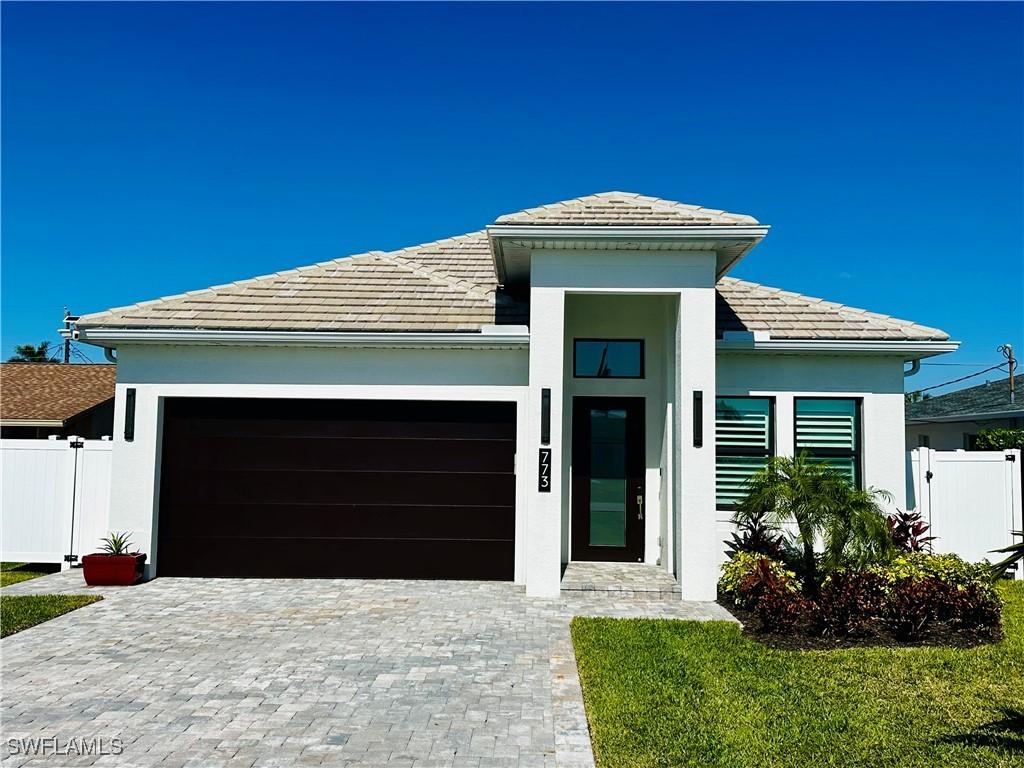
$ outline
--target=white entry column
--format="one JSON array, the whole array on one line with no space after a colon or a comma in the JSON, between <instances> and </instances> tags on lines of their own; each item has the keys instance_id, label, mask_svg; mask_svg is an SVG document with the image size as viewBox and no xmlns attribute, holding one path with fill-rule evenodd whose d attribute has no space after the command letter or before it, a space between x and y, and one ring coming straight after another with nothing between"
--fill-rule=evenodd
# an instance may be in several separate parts
<instances>
[{"instance_id":1,"label":"white entry column","mask_svg":"<svg viewBox=\"0 0 1024 768\"><path fill-rule=\"evenodd\" d=\"M681 288L677 321L676 377L678 475L676 507L679 523L677 569L683 600L715 600L718 571L716 553L721 545L716 534L715 515L715 406L716 386L715 287Z\"/></svg>"},{"instance_id":2,"label":"white entry column","mask_svg":"<svg viewBox=\"0 0 1024 768\"><path fill-rule=\"evenodd\" d=\"M526 591L528 596L545 597L558 597L560 593L562 471L565 460L562 424L563 400L563 364L565 292L563 288L531 287L528 420L529 450L525 463L528 477ZM542 392L550 390L550 419L546 446L542 440ZM550 466L546 468L548 482L541 483L541 449L550 450Z\"/></svg>"}]
</instances>

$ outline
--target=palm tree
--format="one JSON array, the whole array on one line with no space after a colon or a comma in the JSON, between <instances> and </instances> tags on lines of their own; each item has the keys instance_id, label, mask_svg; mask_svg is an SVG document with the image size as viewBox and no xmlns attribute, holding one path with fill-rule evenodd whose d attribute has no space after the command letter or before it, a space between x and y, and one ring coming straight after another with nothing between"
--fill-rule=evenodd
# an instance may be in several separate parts
<instances>
[{"instance_id":1,"label":"palm tree","mask_svg":"<svg viewBox=\"0 0 1024 768\"><path fill-rule=\"evenodd\" d=\"M1010 566L1019 561L1024 561L1024 540L1003 548L992 551L996 552L1009 554L1006 558L992 566L992 573L994 578L1001 578ZM1018 536L1024 536L1024 531L1013 531L1011 535Z\"/></svg>"},{"instance_id":2,"label":"palm tree","mask_svg":"<svg viewBox=\"0 0 1024 768\"><path fill-rule=\"evenodd\" d=\"M15 347L15 355L10 358L8 362L52 362L51 342L47 341L43 341L37 346L30 344L19 345Z\"/></svg>"},{"instance_id":3,"label":"palm tree","mask_svg":"<svg viewBox=\"0 0 1024 768\"><path fill-rule=\"evenodd\" d=\"M741 523L760 515L778 525L793 521L797 527L795 543L799 551L805 591L811 597L817 596L821 582L821 572L814 545L820 541L824 548L820 564L826 571L845 566L862 567L885 557L892 547L881 502L892 498L888 491L854 488L844 476L832 467L801 454L796 457L772 457L763 469L747 481L748 494L738 507L736 518Z\"/></svg>"}]
</instances>

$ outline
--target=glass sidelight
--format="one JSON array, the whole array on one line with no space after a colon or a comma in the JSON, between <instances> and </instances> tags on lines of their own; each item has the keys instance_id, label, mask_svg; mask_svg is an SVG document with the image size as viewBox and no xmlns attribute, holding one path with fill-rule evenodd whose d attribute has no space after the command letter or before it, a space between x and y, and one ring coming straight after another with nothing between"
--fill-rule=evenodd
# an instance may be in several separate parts
<instances>
[{"instance_id":1,"label":"glass sidelight","mask_svg":"<svg viewBox=\"0 0 1024 768\"><path fill-rule=\"evenodd\" d=\"M589 510L590 520L589 545L594 546L624 546L626 539L626 508L627 488L626 465L626 411L622 409L590 408L589 412L591 465Z\"/></svg>"}]
</instances>

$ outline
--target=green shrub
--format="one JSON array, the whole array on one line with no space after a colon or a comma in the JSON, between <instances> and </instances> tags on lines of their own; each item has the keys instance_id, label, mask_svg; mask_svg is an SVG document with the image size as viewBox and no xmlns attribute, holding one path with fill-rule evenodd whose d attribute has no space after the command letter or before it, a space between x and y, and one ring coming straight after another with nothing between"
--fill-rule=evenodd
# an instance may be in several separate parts
<instances>
[{"instance_id":1,"label":"green shrub","mask_svg":"<svg viewBox=\"0 0 1024 768\"><path fill-rule=\"evenodd\" d=\"M768 575L779 580L787 591L798 592L801 587L793 572L788 570L780 563L755 553L739 552L723 565L718 587L722 595L732 600L738 607L753 608L761 585Z\"/></svg>"},{"instance_id":2,"label":"green shrub","mask_svg":"<svg viewBox=\"0 0 1024 768\"><path fill-rule=\"evenodd\" d=\"M924 632L933 620L949 621L958 629L973 631L994 631L1000 629L1002 604L991 580L991 566L988 562L970 563L953 554L932 554L921 552L900 554L887 565L874 567L872 571L882 578L887 593L882 613L883 620L896 635L904 639L914 639Z\"/></svg>"},{"instance_id":3,"label":"green shrub","mask_svg":"<svg viewBox=\"0 0 1024 768\"><path fill-rule=\"evenodd\" d=\"M1014 449L1024 450L1024 429L1016 429L997 428L979 430L973 450L984 451Z\"/></svg>"},{"instance_id":4,"label":"green shrub","mask_svg":"<svg viewBox=\"0 0 1024 768\"><path fill-rule=\"evenodd\" d=\"M979 585L989 594L995 594L990 580L991 566L986 560L976 564L967 562L955 554L934 554L923 552L908 552L898 555L886 564L873 566L870 571L879 575L890 589L898 582L909 579L914 580L933 578L951 586L963 588L973 584Z\"/></svg>"}]
</instances>

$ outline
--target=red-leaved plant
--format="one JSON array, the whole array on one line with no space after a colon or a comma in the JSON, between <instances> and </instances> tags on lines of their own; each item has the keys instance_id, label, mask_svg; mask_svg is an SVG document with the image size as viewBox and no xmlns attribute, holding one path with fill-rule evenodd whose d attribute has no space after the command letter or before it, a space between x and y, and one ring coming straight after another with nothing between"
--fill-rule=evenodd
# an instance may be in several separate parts
<instances>
[{"instance_id":1,"label":"red-leaved plant","mask_svg":"<svg viewBox=\"0 0 1024 768\"><path fill-rule=\"evenodd\" d=\"M885 601L882 611L882 619L890 631L901 640L915 640L921 637L936 618L949 593L948 586L938 579L929 577L922 579L904 579L893 585Z\"/></svg>"},{"instance_id":2,"label":"red-leaved plant","mask_svg":"<svg viewBox=\"0 0 1024 768\"><path fill-rule=\"evenodd\" d=\"M822 587L818 600L814 604L811 611L811 625L816 633L834 637L862 634L870 623L881 611L885 595L883 578L871 572L838 572L831 575Z\"/></svg>"},{"instance_id":3,"label":"red-leaved plant","mask_svg":"<svg viewBox=\"0 0 1024 768\"><path fill-rule=\"evenodd\" d=\"M906 512L897 510L895 514L889 516L886 522L892 542L896 549L906 552L919 552L931 550L931 542L935 540L935 536L926 535L930 527L917 512Z\"/></svg>"},{"instance_id":4,"label":"red-leaved plant","mask_svg":"<svg viewBox=\"0 0 1024 768\"><path fill-rule=\"evenodd\" d=\"M793 630L796 624L807 614L810 603L797 592L779 585L775 585L762 595L757 604L755 611L761 623L761 631L773 633L787 633Z\"/></svg>"}]
</instances>

